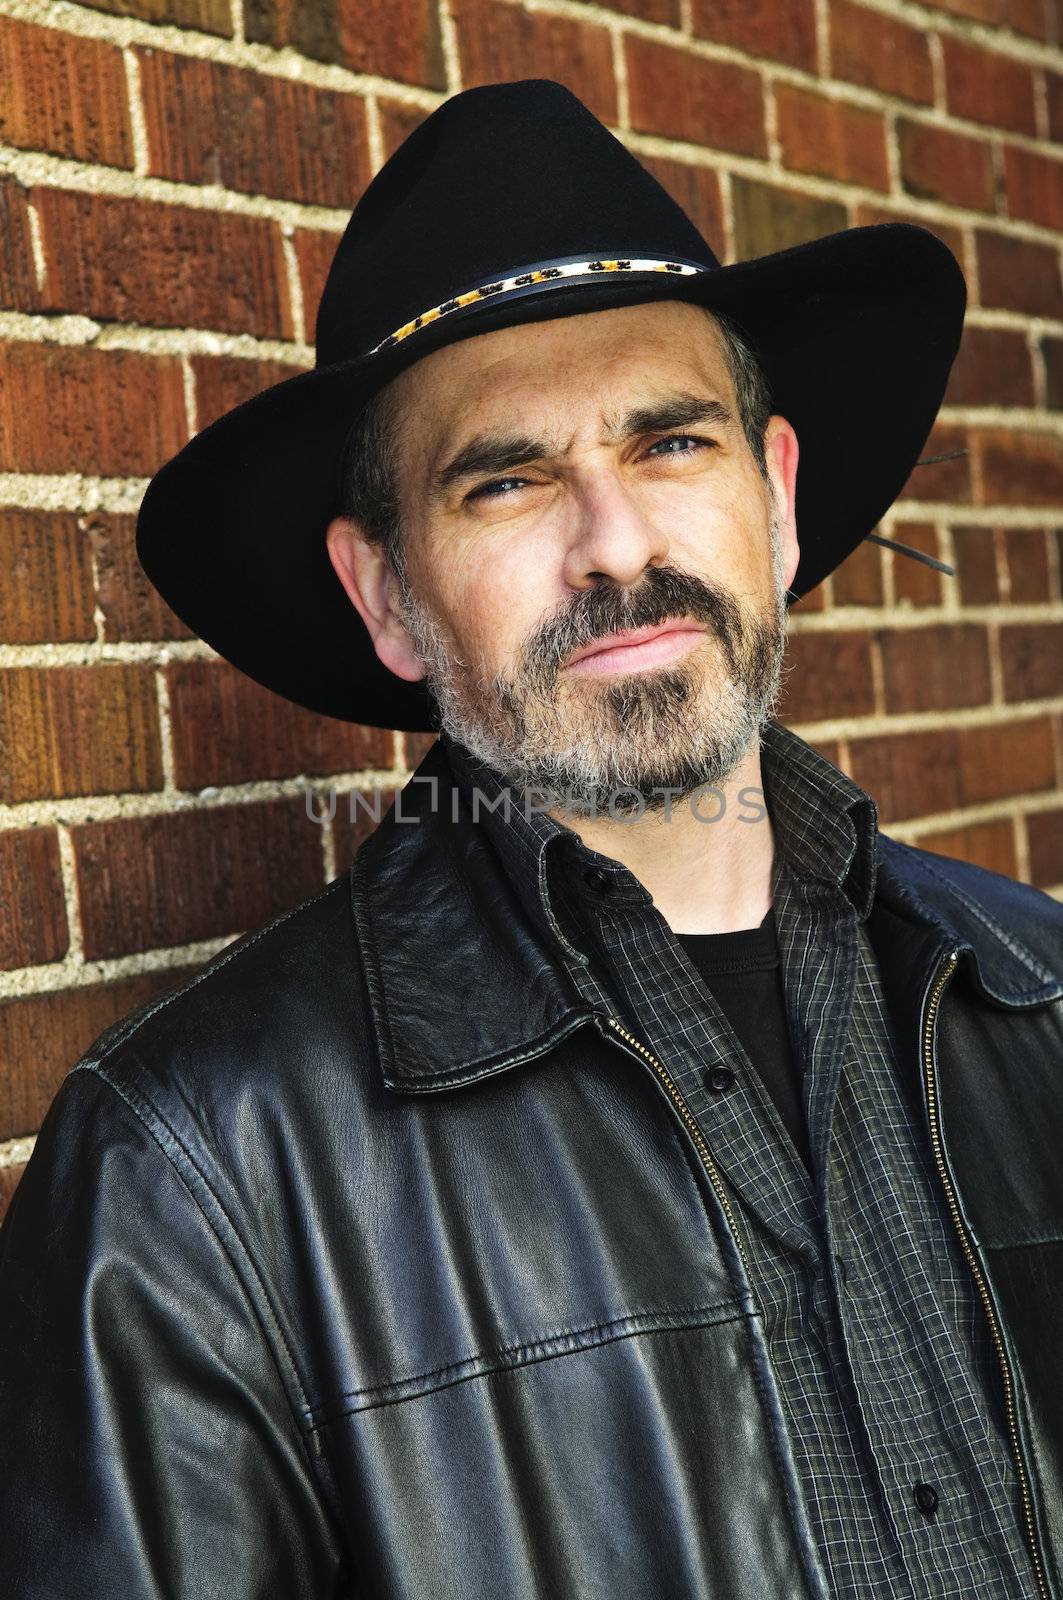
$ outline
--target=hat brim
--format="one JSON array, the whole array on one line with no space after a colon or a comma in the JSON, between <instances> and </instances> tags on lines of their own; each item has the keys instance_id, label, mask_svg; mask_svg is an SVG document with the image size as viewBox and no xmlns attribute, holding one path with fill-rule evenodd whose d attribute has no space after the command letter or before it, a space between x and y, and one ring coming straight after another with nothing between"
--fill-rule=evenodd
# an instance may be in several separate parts
<instances>
[{"instance_id":1,"label":"hat brim","mask_svg":"<svg viewBox=\"0 0 1063 1600\"><path fill-rule=\"evenodd\" d=\"M201 431L153 476L139 509L135 548L142 568L174 612L218 653L254 680L305 708L346 721L408 731L437 729L434 703L423 683L407 684L384 667L329 560L324 533L338 509L340 454L356 411L391 378L435 348L507 326L663 299L691 300L732 317L762 357L775 411L793 424L800 448L795 500L801 556L790 601L813 589L872 531L904 487L933 426L960 342L966 299L965 279L951 251L929 231L903 222L844 230L792 248L689 277L660 276L650 281L613 277L567 283L533 300L492 300L424 330L375 358L308 370L260 392Z\"/></svg>"}]
</instances>

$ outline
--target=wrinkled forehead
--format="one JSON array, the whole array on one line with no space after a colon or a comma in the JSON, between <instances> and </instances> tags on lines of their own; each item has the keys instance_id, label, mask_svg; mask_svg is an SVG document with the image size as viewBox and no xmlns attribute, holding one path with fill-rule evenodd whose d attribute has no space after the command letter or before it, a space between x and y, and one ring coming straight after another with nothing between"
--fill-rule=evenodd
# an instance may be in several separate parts
<instances>
[{"instance_id":1,"label":"wrinkled forehead","mask_svg":"<svg viewBox=\"0 0 1063 1600\"><path fill-rule=\"evenodd\" d=\"M708 389L730 404L735 397L723 336L710 312L695 304L670 300L524 324L465 339L431 353L394 379L392 390L397 429L398 463L401 476L428 479L443 456L451 454L484 428L553 434L578 426L613 428L620 416L669 392Z\"/></svg>"}]
</instances>

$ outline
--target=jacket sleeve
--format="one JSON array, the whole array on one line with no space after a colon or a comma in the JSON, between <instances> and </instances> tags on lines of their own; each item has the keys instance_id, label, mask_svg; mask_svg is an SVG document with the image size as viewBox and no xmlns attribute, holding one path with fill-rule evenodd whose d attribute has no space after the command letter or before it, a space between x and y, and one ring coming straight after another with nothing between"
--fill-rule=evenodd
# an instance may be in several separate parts
<instances>
[{"instance_id":1,"label":"jacket sleeve","mask_svg":"<svg viewBox=\"0 0 1063 1600\"><path fill-rule=\"evenodd\" d=\"M324 1504L269 1344L230 1260L178 1170L138 1112L96 1071L74 1069L54 1098L0 1231L0 1555L4 1592L27 1600L289 1600L350 1595L341 1542Z\"/></svg>"}]
</instances>

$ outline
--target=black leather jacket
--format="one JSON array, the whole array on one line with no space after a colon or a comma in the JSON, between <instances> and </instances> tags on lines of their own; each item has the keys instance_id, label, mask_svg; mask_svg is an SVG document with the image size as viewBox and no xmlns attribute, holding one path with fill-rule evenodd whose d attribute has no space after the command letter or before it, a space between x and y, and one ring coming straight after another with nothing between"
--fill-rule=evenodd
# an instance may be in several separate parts
<instances>
[{"instance_id":1,"label":"black leather jacket","mask_svg":"<svg viewBox=\"0 0 1063 1600\"><path fill-rule=\"evenodd\" d=\"M367 1596L380 1600L826 1600L758 1310L709 1146L667 1071L633 1036L571 995L551 951L522 916L481 827L431 803L424 783L403 794L405 825L387 817L346 873L302 906L228 947L189 983L107 1029L63 1081L0 1234L0 1564L5 1592L26 1600ZM1063 1597L1063 906L1005 877L904 846L880 834L878 892L869 925L945 1192L997 1341L1028 1524L1045 1597ZM418 774L447 776L437 743Z\"/></svg>"}]
</instances>

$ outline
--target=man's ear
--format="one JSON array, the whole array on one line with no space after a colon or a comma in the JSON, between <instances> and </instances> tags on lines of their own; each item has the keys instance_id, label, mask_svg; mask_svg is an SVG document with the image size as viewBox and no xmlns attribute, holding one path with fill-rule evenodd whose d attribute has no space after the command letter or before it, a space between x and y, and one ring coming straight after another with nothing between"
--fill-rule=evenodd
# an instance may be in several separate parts
<instances>
[{"instance_id":1,"label":"man's ear","mask_svg":"<svg viewBox=\"0 0 1063 1600\"><path fill-rule=\"evenodd\" d=\"M796 519L796 482L799 454L798 437L792 425L780 414L770 416L764 435L766 464L773 485L780 518L780 540L783 554L784 582L788 589L796 573L800 559Z\"/></svg>"},{"instance_id":2,"label":"man's ear","mask_svg":"<svg viewBox=\"0 0 1063 1600\"><path fill-rule=\"evenodd\" d=\"M385 557L383 546L367 538L360 523L348 516L336 516L328 525L326 540L330 561L349 598L363 619L379 659L392 673L406 681L415 682L425 678L425 668L417 654L414 642L402 621L395 602L397 580Z\"/></svg>"}]
</instances>

